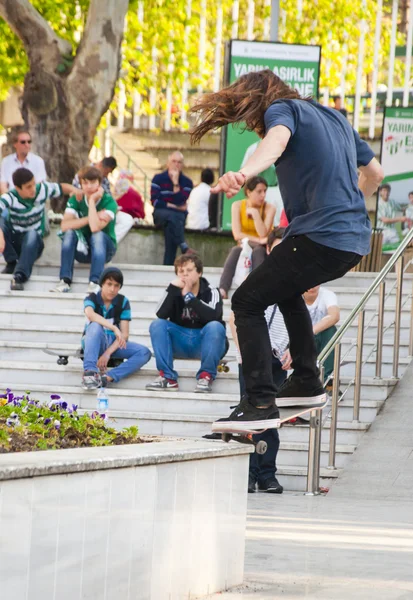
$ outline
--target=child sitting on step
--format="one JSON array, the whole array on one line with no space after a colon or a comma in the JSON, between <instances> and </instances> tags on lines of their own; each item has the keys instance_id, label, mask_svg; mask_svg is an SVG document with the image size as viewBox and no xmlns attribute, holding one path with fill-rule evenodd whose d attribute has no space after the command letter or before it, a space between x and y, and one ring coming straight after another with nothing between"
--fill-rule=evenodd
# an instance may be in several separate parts
<instances>
[{"instance_id":1,"label":"child sitting on step","mask_svg":"<svg viewBox=\"0 0 413 600\"><path fill-rule=\"evenodd\" d=\"M128 341L129 333L129 324L131 320L131 312L129 300L119 292L123 284L123 275L119 268L113 267L107 267L102 273L99 283L101 289L96 293L89 294L84 301L84 311L88 321L82 340L82 345L84 349L84 371L82 379L83 388L89 390L107 386L108 383L117 382L137 371L151 359L151 352L147 347L133 342ZM119 365L107 372L108 363L111 358L122 361Z\"/></svg>"}]
</instances>

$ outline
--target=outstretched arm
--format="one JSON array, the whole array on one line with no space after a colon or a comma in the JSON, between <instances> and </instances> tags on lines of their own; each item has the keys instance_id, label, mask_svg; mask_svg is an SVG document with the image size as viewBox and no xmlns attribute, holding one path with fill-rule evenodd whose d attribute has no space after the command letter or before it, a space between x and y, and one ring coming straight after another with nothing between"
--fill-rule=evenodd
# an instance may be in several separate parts
<instances>
[{"instance_id":1,"label":"outstretched arm","mask_svg":"<svg viewBox=\"0 0 413 600\"><path fill-rule=\"evenodd\" d=\"M277 125L270 129L264 138L239 172L229 172L223 175L219 180L216 186L211 189L212 193L224 192L230 198L236 195L244 184L247 179L262 172L279 159L286 147L291 136L291 131L283 125Z\"/></svg>"}]
</instances>

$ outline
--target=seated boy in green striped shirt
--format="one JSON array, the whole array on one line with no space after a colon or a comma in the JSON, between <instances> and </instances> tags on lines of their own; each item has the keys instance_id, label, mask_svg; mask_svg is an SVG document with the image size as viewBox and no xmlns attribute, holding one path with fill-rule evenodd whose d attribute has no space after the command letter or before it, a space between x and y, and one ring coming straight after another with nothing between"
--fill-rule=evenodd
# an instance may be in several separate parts
<instances>
[{"instance_id":1,"label":"seated boy in green striped shirt","mask_svg":"<svg viewBox=\"0 0 413 600\"><path fill-rule=\"evenodd\" d=\"M14 274L10 287L11 290L24 290L24 284L30 277L34 263L42 254L44 247L43 239L46 229L46 222L45 205L48 198L60 197L63 193L81 195L80 191L70 184L62 184L46 182L36 184L33 173L29 169L19 168L14 172L12 177L15 188L0 196L0 255L2 252L7 264L1 273Z\"/></svg>"},{"instance_id":2,"label":"seated boy in green striped shirt","mask_svg":"<svg viewBox=\"0 0 413 600\"><path fill-rule=\"evenodd\" d=\"M93 166L84 168L79 171L79 180L82 188L80 200L76 195L69 198L61 225L63 236L61 256L60 281L51 291L56 292L70 292L73 275L74 261L90 264L89 282L88 293L97 293L100 287L98 282L106 262L110 261L116 252L117 246L115 231L117 204L110 194L106 193L102 187L102 175L99 169Z\"/></svg>"}]
</instances>

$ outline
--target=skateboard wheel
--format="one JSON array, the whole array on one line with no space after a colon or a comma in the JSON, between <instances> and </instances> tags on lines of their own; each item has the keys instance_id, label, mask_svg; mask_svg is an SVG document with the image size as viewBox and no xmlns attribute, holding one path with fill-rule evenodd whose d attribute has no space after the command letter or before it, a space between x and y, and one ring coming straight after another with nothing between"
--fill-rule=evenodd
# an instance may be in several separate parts
<instances>
[{"instance_id":1,"label":"skateboard wheel","mask_svg":"<svg viewBox=\"0 0 413 600\"><path fill-rule=\"evenodd\" d=\"M256 452L261 455L266 453L267 449L267 444L265 441L261 440L256 445Z\"/></svg>"},{"instance_id":2,"label":"skateboard wheel","mask_svg":"<svg viewBox=\"0 0 413 600\"><path fill-rule=\"evenodd\" d=\"M66 357L59 357L57 361L57 364L62 365L67 365L68 363L68 358Z\"/></svg>"},{"instance_id":3,"label":"skateboard wheel","mask_svg":"<svg viewBox=\"0 0 413 600\"><path fill-rule=\"evenodd\" d=\"M231 370L229 368L228 366L224 366L223 369L224 372L227 373Z\"/></svg>"},{"instance_id":4,"label":"skateboard wheel","mask_svg":"<svg viewBox=\"0 0 413 600\"><path fill-rule=\"evenodd\" d=\"M222 433L222 440L227 443L232 439L232 435L227 433Z\"/></svg>"},{"instance_id":5,"label":"skateboard wheel","mask_svg":"<svg viewBox=\"0 0 413 600\"><path fill-rule=\"evenodd\" d=\"M217 370L220 374L221 373L223 372L223 368L222 365L218 365Z\"/></svg>"}]
</instances>

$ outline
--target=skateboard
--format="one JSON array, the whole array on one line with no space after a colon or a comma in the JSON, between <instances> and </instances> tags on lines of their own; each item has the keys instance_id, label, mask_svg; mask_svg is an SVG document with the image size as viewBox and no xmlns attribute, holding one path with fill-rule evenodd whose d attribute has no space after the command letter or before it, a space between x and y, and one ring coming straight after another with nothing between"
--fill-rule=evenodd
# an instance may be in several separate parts
<instances>
[{"instance_id":1,"label":"skateboard","mask_svg":"<svg viewBox=\"0 0 413 600\"><path fill-rule=\"evenodd\" d=\"M227 373L230 371L230 367L228 366L230 362L234 362L234 360L222 359L221 359L217 367L217 371L220 373Z\"/></svg>"},{"instance_id":2,"label":"skateboard","mask_svg":"<svg viewBox=\"0 0 413 600\"><path fill-rule=\"evenodd\" d=\"M64 366L68 364L70 358L77 358L83 360L83 349L79 348L75 350L55 350L47 348L42 349L46 354L57 357L57 364ZM108 362L108 367L112 368L120 365L123 361L123 359L115 358L111 357Z\"/></svg>"},{"instance_id":3,"label":"skateboard","mask_svg":"<svg viewBox=\"0 0 413 600\"><path fill-rule=\"evenodd\" d=\"M262 440L255 442L252 435L264 433L268 428L254 430L242 431L233 430L229 431L220 431L220 426L218 422L214 422L212 426L212 432L221 433L222 440L227 443L233 440L240 443L254 445L255 451L259 454L263 454L267 451L267 446L266 442ZM325 393L325 400L317 406L310 407L306 406L279 407L280 415L279 425L271 428L278 429L288 424L304 423L308 422L303 417L314 410L321 411L325 408L329 401L329 397Z\"/></svg>"}]
</instances>

